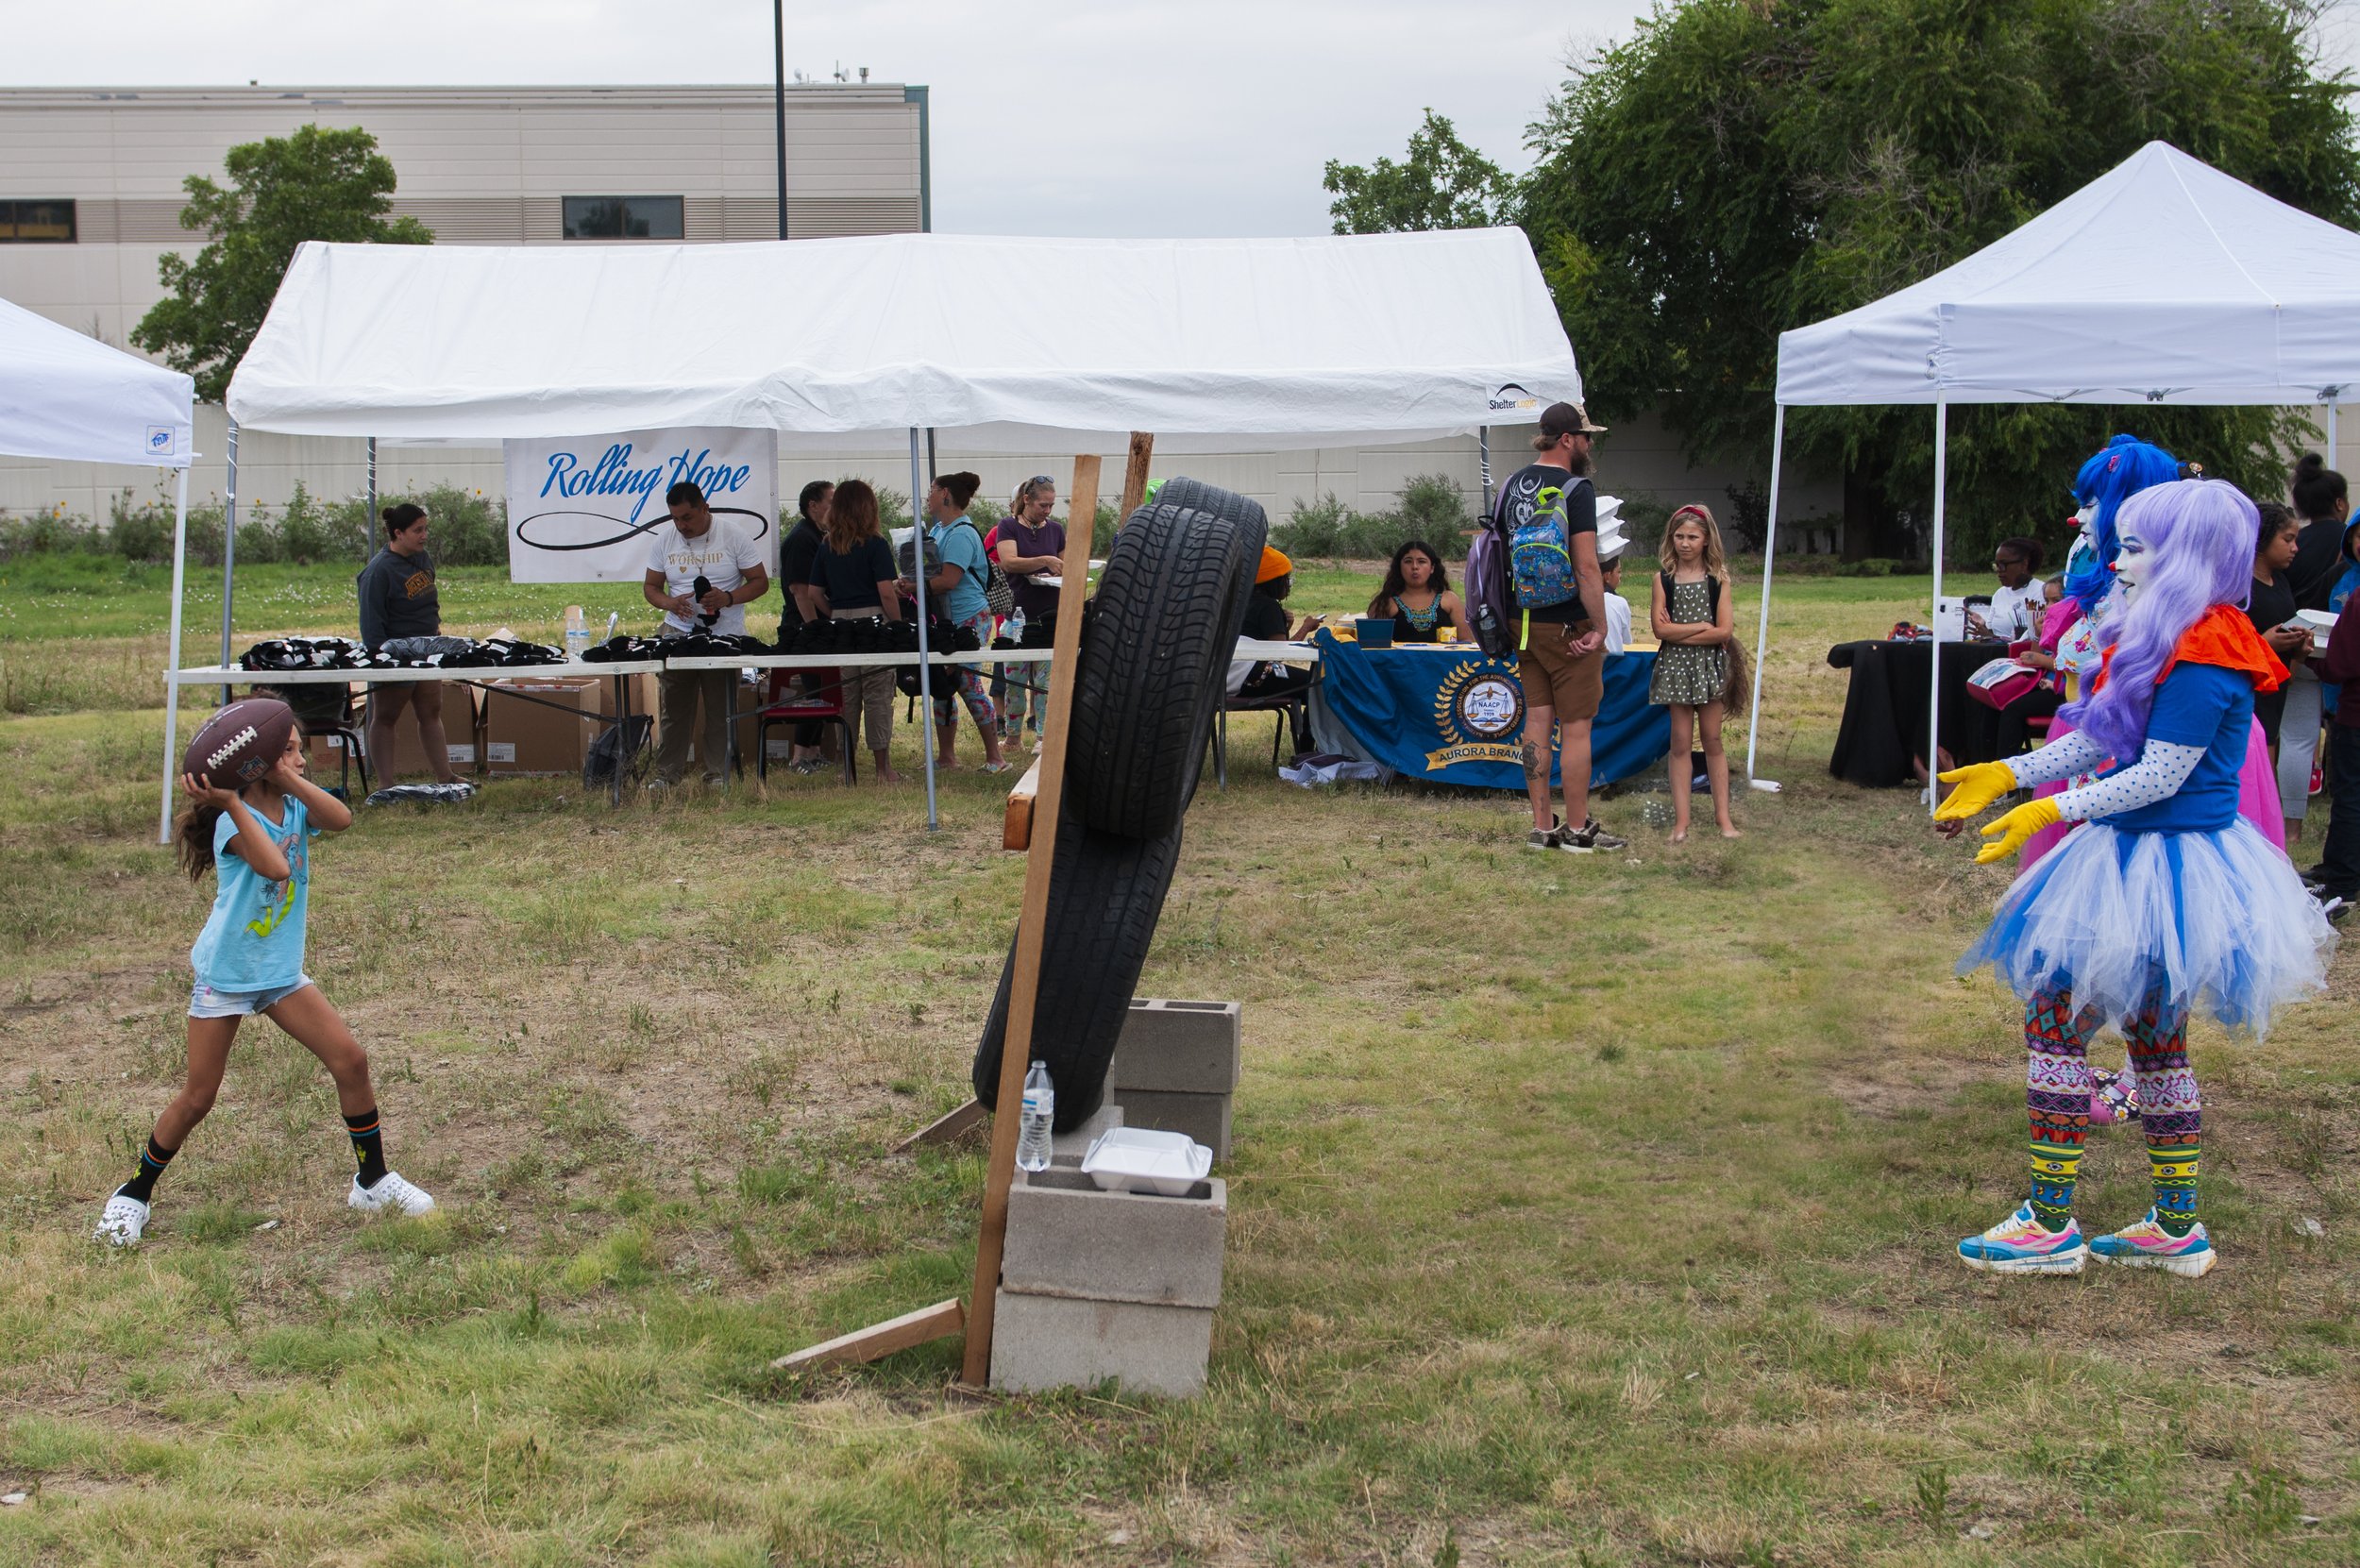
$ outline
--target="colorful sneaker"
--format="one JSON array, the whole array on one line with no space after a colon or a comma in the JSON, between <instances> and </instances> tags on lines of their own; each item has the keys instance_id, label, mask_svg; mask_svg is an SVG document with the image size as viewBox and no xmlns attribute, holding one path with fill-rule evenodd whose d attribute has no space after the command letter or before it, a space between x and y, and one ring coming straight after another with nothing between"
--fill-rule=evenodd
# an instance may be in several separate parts
<instances>
[{"instance_id":1,"label":"colorful sneaker","mask_svg":"<svg viewBox=\"0 0 2360 1568\"><path fill-rule=\"evenodd\" d=\"M2200 1277L2216 1265L2218 1257L2200 1222L2184 1236L2173 1237L2158 1224L2155 1211L2151 1207L2144 1219L2121 1230L2091 1239L2088 1247L2103 1261L2123 1266L2160 1268L2181 1277Z\"/></svg>"},{"instance_id":2,"label":"colorful sneaker","mask_svg":"<svg viewBox=\"0 0 2360 1568\"><path fill-rule=\"evenodd\" d=\"M1527 836L1527 847L1534 850L1544 851L1562 847L1566 832L1562 818L1553 818L1552 826L1546 829L1531 829Z\"/></svg>"},{"instance_id":3,"label":"colorful sneaker","mask_svg":"<svg viewBox=\"0 0 2360 1568\"><path fill-rule=\"evenodd\" d=\"M347 1206L355 1210L389 1213L401 1216L418 1216L432 1212L436 1206L431 1196L390 1170L372 1187L362 1188L356 1175L347 1195Z\"/></svg>"},{"instance_id":4,"label":"colorful sneaker","mask_svg":"<svg viewBox=\"0 0 2360 1568\"><path fill-rule=\"evenodd\" d=\"M2049 1231L2038 1222L2029 1202L2004 1221L1976 1237L1964 1239L1957 1246L1961 1258L1970 1269L2005 1273L2080 1273L2089 1252L2076 1220L2069 1220L2064 1231Z\"/></svg>"},{"instance_id":5,"label":"colorful sneaker","mask_svg":"<svg viewBox=\"0 0 2360 1568\"><path fill-rule=\"evenodd\" d=\"M117 1193L108 1200L93 1234L93 1239L118 1247L126 1247L139 1243L151 1212L151 1205Z\"/></svg>"}]
</instances>

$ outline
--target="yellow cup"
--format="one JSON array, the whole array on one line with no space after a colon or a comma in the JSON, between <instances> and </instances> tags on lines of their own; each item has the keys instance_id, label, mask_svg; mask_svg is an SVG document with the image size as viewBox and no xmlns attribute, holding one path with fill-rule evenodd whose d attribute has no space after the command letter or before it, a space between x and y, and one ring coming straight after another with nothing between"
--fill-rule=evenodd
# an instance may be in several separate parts
<instances>
[{"instance_id":1,"label":"yellow cup","mask_svg":"<svg viewBox=\"0 0 2360 1568\"><path fill-rule=\"evenodd\" d=\"M1440 626L1436 628L1435 634L1438 643L1453 643L1457 640L1456 635L1457 628L1450 626Z\"/></svg>"}]
</instances>

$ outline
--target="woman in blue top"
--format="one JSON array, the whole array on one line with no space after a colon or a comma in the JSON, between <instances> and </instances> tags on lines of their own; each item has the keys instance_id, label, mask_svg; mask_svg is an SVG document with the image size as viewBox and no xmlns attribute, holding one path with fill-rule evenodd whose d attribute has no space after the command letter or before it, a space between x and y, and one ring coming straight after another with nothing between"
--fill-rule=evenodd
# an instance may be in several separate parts
<instances>
[{"instance_id":1,"label":"woman in blue top","mask_svg":"<svg viewBox=\"0 0 2360 1568\"><path fill-rule=\"evenodd\" d=\"M274 768L241 790L218 789L193 773L182 780L191 803L176 823L177 854L193 882L213 868L219 884L211 912L190 954L195 979L189 1009L186 1076L180 1091L159 1118L133 1176L105 1205L94 1239L122 1247L139 1241L149 1218L153 1184L213 1104L242 1018L266 1015L319 1058L333 1079L358 1168L346 1200L353 1209L417 1216L435 1207L430 1196L385 1166L377 1103L363 1049L303 969L311 836L349 827L352 812L306 778L300 733L292 733Z\"/></svg>"},{"instance_id":2,"label":"woman in blue top","mask_svg":"<svg viewBox=\"0 0 2360 1568\"><path fill-rule=\"evenodd\" d=\"M993 618L984 588L989 569L981 530L966 513L982 482L978 474L963 471L938 477L927 495L928 540L941 565L927 577L925 589L930 604L937 604L952 622L975 633L977 648L989 649L993 639ZM998 712L979 665L954 665L956 691L979 729L986 756L982 771L997 774L1010 767L1003 758ZM955 716L948 692L934 698L938 770L954 768ZM904 581L904 596L916 594L916 582Z\"/></svg>"},{"instance_id":3,"label":"woman in blue top","mask_svg":"<svg viewBox=\"0 0 2360 1568\"><path fill-rule=\"evenodd\" d=\"M1964 821L2015 789L2092 773L2089 783L2017 805L1986 828L1979 864L2012 856L2032 834L2062 821L2082 824L2014 880L1989 928L1958 965L1964 974L1988 962L2025 1000L2032 1175L2031 1199L1997 1225L1958 1244L1968 1267L2008 1273L2079 1273L2086 1256L2199 1277L2217 1261L2197 1210L2201 1100L2184 1051L2188 1015L2200 1005L2226 1026L2263 1035L2275 1006L2319 993L2336 937L2289 863L2238 811L2239 775L2250 743L2254 693L2275 689L2286 670L2239 609L2249 593L2258 509L2227 482L2187 480L2149 487L2123 502L2117 521L2116 639L2090 696L2062 711L2075 733L2029 755L1943 773L1956 786L1936 818ZM2154 1204L2139 1222L2085 1242L2070 1206L2090 1111L2089 1041L2111 1024L2126 1037L2150 1162Z\"/></svg>"}]
</instances>

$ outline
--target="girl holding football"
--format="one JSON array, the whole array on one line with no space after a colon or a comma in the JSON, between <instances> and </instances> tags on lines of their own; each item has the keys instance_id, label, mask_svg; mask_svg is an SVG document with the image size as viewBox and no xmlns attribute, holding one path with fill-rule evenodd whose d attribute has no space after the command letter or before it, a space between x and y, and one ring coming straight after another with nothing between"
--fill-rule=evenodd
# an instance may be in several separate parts
<instances>
[{"instance_id":1,"label":"girl holding football","mask_svg":"<svg viewBox=\"0 0 2360 1568\"><path fill-rule=\"evenodd\" d=\"M430 1212L434 1200L385 1166L375 1094L363 1048L303 969L311 836L349 827L351 810L309 780L293 716L282 702L250 698L228 706L205 725L190 748L183 783L191 802L175 824L177 857L193 882L212 868L219 884L211 913L190 955L195 977L188 1013L186 1079L159 1119L133 1174L106 1203L94 1238L120 1247L139 1241L148 1220L154 1182L213 1104L240 1021L250 1013L268 1017L318 1057L334 1080L358 1169L346 1199L352 1209L410 1215Z\"/></svg>"}]
</instances>

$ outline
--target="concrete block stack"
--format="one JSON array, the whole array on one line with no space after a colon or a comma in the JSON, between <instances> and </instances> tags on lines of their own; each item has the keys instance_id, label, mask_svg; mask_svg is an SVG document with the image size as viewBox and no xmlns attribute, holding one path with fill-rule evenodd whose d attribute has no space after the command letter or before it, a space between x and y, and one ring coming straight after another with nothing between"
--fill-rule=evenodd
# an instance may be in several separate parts
<instances>
[{"instance_id":1,"label":"concrete block stack","mask_svg":"<svg viewBox=\"0 0 2360 1568\"><path fill-rule=\"evenodd\" d=\"M1142 998L1134 1000L1110 1063L1105 1098L1121 1108L1127 1126L1183 1133L1211 1149L1218 1168L1230 1155L1233 1098L1241 1072L1241 1010L1238 1003Z\"/></svg>"}]
</instances>

